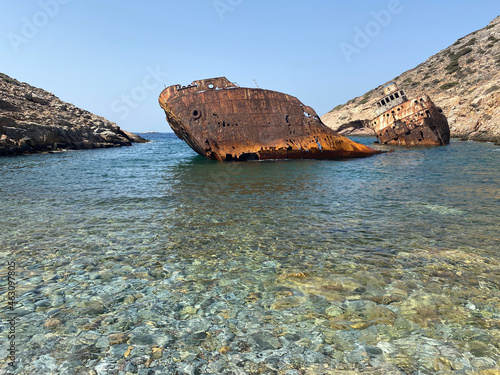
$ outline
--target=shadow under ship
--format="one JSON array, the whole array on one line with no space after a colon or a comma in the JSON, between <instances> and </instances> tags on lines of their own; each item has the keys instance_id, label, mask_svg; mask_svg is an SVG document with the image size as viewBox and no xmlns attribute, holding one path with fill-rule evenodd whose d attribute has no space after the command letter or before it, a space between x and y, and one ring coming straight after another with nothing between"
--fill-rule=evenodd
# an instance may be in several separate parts
<instances>
[{"instance_id":1,"label":"shadow under ship","mask_svg":"<svg viewBox=\"0 0 500 375\"><path fill-rule=\"evenodd\" d=\"M391 83L384 88L384 97L375 104L376 108L377 117L371 121L370 125L377 137L378 141L382 144L414 146L418 145L427 146L436 146L448 144L450 139L450 131L448 121L441 108L437 107L432 101L428 95L424 95L415 99L409 100L404 90L400 90L395 83Z\"/></svg>"},{"instance_id":2,"label":"shadow under ship","mask_svg":"<svg viewBox=\"0 0 500 375\"><path fill-rule=\"evenodd\" d=\"M322 123L319 117L312 108L304 105L295 97L279 92L257 88L244 88L232 83L224 77L194 81L188 86L174 85L164 89L159 97L159 103L166 113L167 120L175 134L199 154L208 158L221 161L235 161L277 159L338 159L370 156L381 152L372 148L355 142L339 134Z\"/></svg>"}]
</instances>

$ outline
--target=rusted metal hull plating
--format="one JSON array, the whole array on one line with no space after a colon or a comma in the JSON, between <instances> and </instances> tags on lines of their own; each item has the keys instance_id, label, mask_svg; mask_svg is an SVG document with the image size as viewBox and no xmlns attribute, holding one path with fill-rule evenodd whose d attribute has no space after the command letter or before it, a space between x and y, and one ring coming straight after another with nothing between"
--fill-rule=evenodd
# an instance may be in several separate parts
<instances>
[{"instance_id":1,"label":"rusted metal hull plating","mask_svg":"<svg viewBox=\"0 0 500 375\"><path fill-rule=\"evenodd\" d=\"M197 81L186 87L177 85L168 87L160 94L159 102L166 114L168 122L177 136L182 139L199 154L208 158L221 161L242 160L288 159L332 159L370 156L379 152L369 147L352 141L340 135L323 124L314 110L304 105L295 97L278 92L256 88L241 88L222 77Z\"/></svg>"},{"instance_id":2,"label":"rusted metal hull plating","mask_svg":"<svg viewBox=\"0 0 500 375\"><path fill-rule=\"evenodd\" d=\"M371 125L380 143L384 144L414 146L418 145L427 146L436 146L448 144L450 139L450 131L447 119L440 108L437 107L427 95L411 100L407 100L397 105L381 114L372 121Z\"/></svg>"}]
</instances>

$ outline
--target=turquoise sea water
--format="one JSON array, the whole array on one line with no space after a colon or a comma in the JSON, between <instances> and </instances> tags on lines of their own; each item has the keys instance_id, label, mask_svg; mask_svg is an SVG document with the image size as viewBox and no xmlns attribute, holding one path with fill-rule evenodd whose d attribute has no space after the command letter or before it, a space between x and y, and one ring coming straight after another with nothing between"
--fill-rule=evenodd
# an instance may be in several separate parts
<instances>
[{"instance_id":1,"label":"turquoise sea water","mask_svg":"<svg viewBox=\"0 0 500 375\"><path fill-rule=\"evenodd\" d=\"M153 142L131 147L0 159L0 233L2 338L10 332L7 317L16 316L16 367L6 373L21 374L331 374L347 371L387 374L467 374L500 367L500 147L489 143L457 142L438 148L397 148L394 152L369 158L338 161L277 161L234 163L213 162L196 155L187 145L170 134L146 134ZM7 261L16 262L16 311L8 312ZM10 346L2 342L0 358L4 367ZM372 138L355 138L362 143L371 144Z\"/></svg>"}]
</instances>

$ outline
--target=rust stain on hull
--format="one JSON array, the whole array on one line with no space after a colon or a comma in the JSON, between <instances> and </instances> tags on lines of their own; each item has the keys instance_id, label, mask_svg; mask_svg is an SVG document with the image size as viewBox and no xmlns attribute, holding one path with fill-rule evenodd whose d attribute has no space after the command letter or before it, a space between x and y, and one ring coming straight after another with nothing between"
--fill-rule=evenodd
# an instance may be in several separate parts
<instances>
[{"instance_id":1,"label":"rust stain on hull","mask_svg":"<svg viewBox=\"0 0 500 375\"><path fill-rule=\"evenodd\" d=\"M376 103L378 116L372 120L371 125L380 143L384 144L414 146L418 145L427 146L436 146L448 144L450 139L450 131L448 121L442 110L433 103L429 96L425 95L411 100L408 99L404 90L399 90L396 84L392 83L384 89L385 97Z\"/></svg>"},{"instance_id":2,"label":"rust stain on hull","mask_svg":"<svg viewBox=\"0 0 500 375\"><path fill-rule=\"evenodd\" d=\"M322 123L315 111L302 103L295 97L279 92L257 88L241 88L223 77L210 79L195 81L190 85L185 87L178 85L171 86L162 91L159 98L159 104L164 110L169 124L177 136L182 139L199 154L208 158L222 161L280 159L333 159L370 156L381 152L350 140L340 135Z\"/></svg>"}]
</instances>

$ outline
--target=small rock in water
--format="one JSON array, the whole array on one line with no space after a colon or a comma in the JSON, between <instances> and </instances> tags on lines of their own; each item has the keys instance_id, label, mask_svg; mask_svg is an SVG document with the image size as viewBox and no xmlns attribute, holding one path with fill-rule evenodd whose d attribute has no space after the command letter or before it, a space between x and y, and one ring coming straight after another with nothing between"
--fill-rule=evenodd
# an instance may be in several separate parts
<instances>
[{"instance_id":1,"label":"small rock in water","mask_svg":"<svg viewBox=\"0 0 500 375\"><path fill-rule=\"evenodd\" d=\"M82 314L89 315L98 315L104 313L105 310L103 302L99 300L91 300L86 302L85 302L83 307L82 310Z\"/></svg>"},{"instance_id":2,"label":"small rock in water","mask_svg":"<svg viewBox=\"0 0 500 375\"><path fill-rule=\"evenodd\" d=\"M372 358L377 357L383 355L383 351L380 348L371 346L365 346L365 349L369 357Z\"/></svg>"},{"instance_id":3,"label":"small rock in water","mask_svg":"<svg viewBox=\"0 0 500 375\"><path fill-rule=\"evenodd\" d=\"M464 306L468 309L471 310L475 311L473 310L476 310L476 306L473 304L469 302Z\"/></svg>"},{"instance_id":4,"label":"small rock in water","mask_svg":"<svg viewBox=\"0 0 500 375\"><path fill-rule=\"evenodd\" d=\"M130 336L129 334L125 333L119 333L115 334L112 334L108 336L109 344L111 346L124 343L127 342Z\"/></svg>"},{"instance_id":5,"label":"small rock in water","mask_svg":"<svg viewBox=\"0 0 500 375\"><path fill-rule=\"evenodd\" d=\"M155 344L155 336L148 334L142 334L138 333L140 334L132 334L131 338L130 339L130 343L134 345L151 345Z\"/></svg>"},{"instance_id":6,"label":"small rock in water","mask_svg":"<svg viewBox=\"0 0 500 375\"><path fill-rule=\"evenodd\" d=\"M330 317L335 317L339 316L343 314L345 309L344 308L341 303L333 303L331 306L325 309L325 314Z\"/></svg>"},{"instance_id":7,"label":"small rock in water","mask_svg":"<svg viewBox=\"0 0 500 375\"><path fill-rule=\"evenodd\" d=\"M278 339L269 333L265 332L259 332L257 333L251 334L249 337L252 342L257 346L259 350L267 350L280 348L281 346L279 339Z\"/></svg>"},{"instance_id":8,"label":"small rock in water","mask_svg":"<svg viewBox=\"0 0 500 375\"><path fill-rule=\"evenodd\" d=\"M56 328L62 324L61 320L54 318L51 318L47 319L44 325L48 328Z\"/></svg>"}]
</instances>

